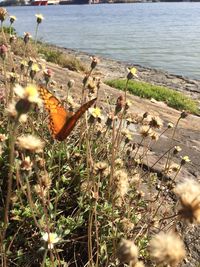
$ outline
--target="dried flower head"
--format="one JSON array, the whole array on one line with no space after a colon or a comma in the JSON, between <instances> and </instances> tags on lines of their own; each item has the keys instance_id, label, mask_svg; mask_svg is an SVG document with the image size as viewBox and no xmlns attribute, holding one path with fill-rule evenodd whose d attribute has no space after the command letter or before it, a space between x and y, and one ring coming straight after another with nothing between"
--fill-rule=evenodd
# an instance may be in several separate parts
<instances>
[{"instance_id":1,"label":"dried flower head","mask_svg":"<svg viewBox=\"0 0 200 267\"><path fill-rule=\"evenodd\" d=\"M189 114L185 111L183 111L180 116L182 119L186 118L188 115Z\"/></svg>"},{"instance_id":2,"label":"dried flower head","mask_svg":"<svg viewBox=\"0 0 200 267\"><path fill-rule=\"evenodd\" d=\"M9 117L13 118L13 119L17 117L18 113L16 109L16 103L12 102L13 103L9 103L7 108L6 109L6 113L7 113Z\"/></svg>"},{"instance_id":3,"label":"dried flower head","mask_svg":"<svg viewBox=\"0 0 200 267\"><path fill-rule=\"evenodd\" d=\"M29 156L28 156L23 159L25 160L22 160L20 166L22 171L23 170L28 171L32 170L33 163L30 158Z\"/></svg>"},{"instance_id":4,"label":"dried flower head","mask_svg":"<svg viewBox=\"0 0 200 267\"><path fill-rule=\"evenodd\" d=\"M146 138L146 137L150 136L152 131L150 127L146 125L139 128L141 129L139 131L142 137Z\"/></svg>"},{"instance_id":5,"label":"dried flower head","mask_svg":"<svg viewBox=\"0 0 200 267\"><path fill-rule=\"evenodd\" d=\"M19 118L19 122L22 123L26 123L28 118L27 115L28 114L21 114Z\"/></svg>"},{"instance_id":6,"label":"dried flower head","mask_svg":"<svg viewBox=\"0 0 200 267\"><path fill-rule=\"evenodd\" d=\"M108 176L108 175L110 171L110 169L107 163L105 162L99 162L95 164L94 165L94 171L96 174L100 174L105 177Z\"/></svg>"},{"instance_id":7,"label":"dried flower head","mask_svg":"<svg viewBox=\"0 0 200 267\"><path fill-rule=\"evenodd\" d=\"M20 76L16 73L14 72L8 72L7 74L9 75L9 79L12 85L13 83L13 86L19 77Z\"/></svg>"},{"instance_id":8,"label":"dried flower head","mask_svg":"<svg viewBox=\"0 0 200 267\"><path fill-rule=\"evenodd\" d=\"M122 129L121 133L125 138L125 143L128 144L132 139L132 134L129 130L125 128L126 129Z\"/></svg>"},{"instance_id":9,"label":"dried flower head","mask_svg":"<svg viewBox=\"0 0 200 267\"><path fill-rule=\"evenodd\" d=\"M38 25L39 24L44 20L44 18L42 14L37 14L35 15L36 17Z\"/></svg>"},{"instance_id":10,"label":"dried flower head","mask_svg":"<svg viewBox=\"0 0 200 267\"><path fill-rule=\"evenodd\" d=\"M73 88L73 87L75 83L76 82L72 79L70 79L67 84L67 85L69 89Z\"/></svg>"},{"instance_id":11,"label":"dried flower head","mask_svg":"<svg viewBox=\"0 0 200 267\"><path fill-rule=\"evenodd\" d=\"M123 218L121 221L123 230L127 233L128 232L132 231L135 225L134 226L134 222L133 224L130 219L126 218Z\"/></svg>"},{"instance_id":12,"label":"dried flower head","mask_svg":"<svg viewBox=\"0 0 200 267\"><path fill-rule=\"evenodd\" d=\"M24 149L30 151L30 152L34 152L38 153L42 152L42 151L44 147L44 142L39 139L39 138L32 135L25 135L27 136L22 136L17 138L17 145L20 149Z\"/></svg>"},{"instance_id":13,"label":"dried flower head","mask_svg":"<svg viewBox=\"0 0 200 267\"><path fill-rule=\"evenodd\" d=\"M151 119L149 123L150 127L154 128L158 128L158 129L162 127L163 126L163 122L159 117L153 116L155 117L151 117Z\"/></svg>"},{"instance_id":14,"label":"dried flower head","mask_svg":"<svg viewBox=\"0 0 200 267\"><path fill-rule=\"evenodd\" d=\"M22 71L26 68L24 67L28 67L28 62L26 60L22 60L20 63L20 70Z\"/></svg>"},{"instance_id":15,"label":"dried flower head","mask_svg":"<svg viewBox=\"0 0 200 267\"><path fill-rule=\"evenodd\" d=\"M157 141L159 138L159 134L153 131L154 132L151 132L150 136L152 140Z\"/></svg>"},{"instance_id":16,"label":"dried flower head","mask_svg":"<svg viewBox=\"0 0 200 267\"><path fill-rule=\"evenodd\" d=\"M31 37L30 33L26 32L24 34L24 38L23 39L25 44L27 44L32 36Z\"/></svg>"},{"instance_id":17,"label":"dried flower head","mask_svg":"<svg viewBox=\"0 0 200 267\"><path fill-rule=\"evenodd\" d=\"M46 232L42 234L42 238L46 243L47 241L48 247L48 249L53 249L55 244L59 242L60 240L60 239L56 233L48 233Z\"/></svg>"},{"instance_id":18,"label":"dried flower head","mask_svg":"<svg viewBox=\"0 0 200 267\"><path fill-rule=\"evenodd\" d=\"M6 18L7 14L8 14L6 9L1 7L0 10L0 21L3 22Z\"/></svg>"},{"instance_id":19,"label":"dried flower head","mask_svg":"<svg viewBox=\"0 0 200 267\"><path fill-rule=\"evenodd\" d=\"M87 83L87 88L89 89L90 93L94 94L95 93L97 89L97 85L96 82L95 77L89 77Z\"/></svg>"},{"instance_id":20,"label":"dried flower head","mask_svg":"<svg viewBox=\"0 0 200 267\"><path fill-rule=\"evenodd\" d=\"M129 240L122 239L119 245L119 247L117 252L117 256L121 264L122 263L127 263L129 264L130 262L136 264L136 263L138 260L138 249L136 245L135 245L133 241Z\"/></svg>"},{"instance_id":21,"label":"dried flower head","mask_svg":"<svg viewBox=\"0 0 200 267\"><path fill-rule=\"evenodd\" d=\"M110 113L108 116L108 117L105 124L106 124L107 127L111 128L114 120L118 118L117 117L116 115L115 117L113 113Z\"/></svg>"},{"instance_id":22,"label":"dried flower head","mask_svg":"<svg viewBox=\"0 0 200 267\"><path fill-rule=\"evenodd\" d=\"M97 65L99 63L99 59L97 57L93 56L94 57L91 57L92 62L91 63L91 69L94 69Z\"/></svg>"},{"instance_id":23,"label":"dried flower head","mask_svg":"<svg viewBox=\"0 0 200 267\"><path fill-rule=\"evenodd\" d=\"M176 172L180 170L180 165L176 163L171 163L170 166L167 166L166 171L166 173Z\"/></svg>"},{"instance_id":24,"label":"dried flower head","mask_svg":"<svg viewBox=\"0 0 200 267\"><path fill-rule=\"evenodd\" d=\"M182 148L179 146L175 146L173 151L173 155L174 153L175 155L182 151Z\"/></svg>"},{"instance_id":25,"label":"dried flower head","mask_svg":"<svg viewBox=\"0 0 200 267\"><path fill-rule=\"evenodd\" d=\"M52 181L50 177L47 172L43 172L41 175L40 179L40 183L43 188L45 189L49 189L51 187Z\"/></svg>"},{"instance_id":26,"label":"dried flower head","mask_svg":"<svg viewBox=\"0 0 200 267\"><path fill-rule=\"evenodd\" d=\"M144 119L148 117L149 115L149 113L147 112L145 112L142 117Z\"/></svg>"},{"instance_id":27,"label":"dried flower head","mask_svg":"<svg viewBox=\"0 0 200 267\"><path fill-rule=\"evenodd\" d=\"M133 67L131 68L126 69L128 70L127 79L129 80L133 78L134 77L138 77L137 73L137 69Z\"/></svg>"},{"instance_id":28,"label":"dried flower head","mask_svg":"<svg viewBox=\"0 0 200 267\"><path fill-rule=\"evenodd\" d=\"M157 264L163 264L173 266L175 266L181 262L184 258L186 254L185 252L184 245L183 241L174 233L167 233L161 232L159 233L153 237L149 244L149 248L151 257L154 259Z\"/></svg>"},{"instance_id":29,"label":"dried flower head","mask_svg":"<svg viewBox=\"0 0 200 267\"><path fill-rule=\"evenodd\" d=\"M132 266L132 262L130 266L131 267L145 267L144 263L142 261L138 261L135 265L134 262Z\"/></svg>"},{"instance_id":30,"label":"dried flower head","mask_svg":"<svg viewBox=\"0 0 200 267\"><path fill-rule=\"evenodd\" d=\"M100 137L100 135L106 132L106 128L100 123L97 121L95 125L95 129L97 134L97 137Z\"/></svg>"},{"instance_id":31,"label":"dried flower head","mask_svg":"<svg viewBox=\"0 0 200 267\"><path fill-rule=\"evenodd\" d=\"M124 163L122 159L118 158L115 160L115 166L121 168L124 166Z\"/></svg>"},{"instance_id":32,"label":"dried flower head","mask_svg":"<svg viewBox=\"0 0 200 267\"><path fill-rule=\"evenodd\" d=\"M40 168L44 169L45 165L45 159L37 155L36 156L36 160L39 168Z\"/></svg>"},{"instance_id":33,"label":"dried flower head","mask_svg":"<svg viewBox=\"0 0 200 267\"><path fill-rule=\"evenodd\" d=\"M127 110L131 107L132 103L130 100L127 100L125 104L125 110Z\"/></svg>"},{"instance_id":34,"label":"dried flower head","mask_svg":"<svg viewBox=\"0 0 200 267\"><path fill-rule=\"evenodd\" d=\"M124 98L122 95L118 97L117 100L115 110L115 114L119 113L121 111L125 104L124 99Z\"/></svg>"},{"instance_id":35,"label":"dried flower head","mask_svg":"<svg viewBox=\"0 0 200 267\"><path fill-rule=\"evenodd\" d=\"M167 126L168 129L170 129L174 127L173 123L168 123Z\"/></svg>"},{"instance_id":36,"label":"dried flower head","mask_svg":"<svg viewBox=\"0 0 200 267\"><path fill-rule=\"evenodd\" d=\"M5 60L6 56L7 56L8 48L6 45L2 44L0 47L0 55L3 60Z\"/></svg>"},{"instance_id":37,"label":"dried flower head","mask_svg":"<svg viewBox=\"0 0 200 267\"><path fill-rule=\"evenodd\" d=\"M40 184L36 184L35 186L34 184L34 190L37 195L39 198L44 200L46 198L48 191L45 187L44 189Z\"/></svg>"},{"instance_id":38,"label":"dried flower head","mask_svg":"<svg viewBox=\"0 0 200 267\"><path fill-rule=\"evenodd\" d=\"M31 68L32 68L33 63L35 63L35 59L34 59L30 57L28 63L28 67Z\"/></svg>"},{"instance_id":39,"label":"dried flower head","mask_svg":"<svg viewBox=\"0 0 200 267\"><path fill-rule=\"evenodd\" d=\"M10 16L10 24L12 24L17 20L16 16Z\"/></svg>"},{"instance_id":40,"label":"dried flower head","mask_svg":"<svg viewBox=\"0 0 200 267\"><path fill-rule=\"evenodd\" d=\"M81 190L81 192L85 193L93 191L92 190L93 186L93 182L91 181L85 181L83 182L82 183L80 188Z\"/></svg>"},{"instance_id":41,"label":"dried flower head","mask_svg":"<svg viewBox=\"0 0 200 267\"><path fill-rule=\"evenodd\" d=\"M130 129L124 128L121 130L121 133L123 136L127 136L131 134L132 133L128 130Z\"/></svg>"},{"instance_id":42,"label":"dried flower head","mask_svg":"<svg viewBox=\"0 0 200 267\"><path fill-rule=\"evenodd\" d=\"M94 108L89 108L89 112L93 118L100 118L101 116L101 109L98 107Z\"/></svg>"},{"instance_id":43,"label":"dried flower head","mask_svg":"<svg viewBox=\"0 0 200 267\"><path fill-rule=\"evenodd\" d=\"M14 91L16 94L17 95L22 99L26 99L27 100L31 103L35 103L39 105L42 103L41 98L40 100L39 94L37 88L37 86L33 84L31 84L27 85L24 89L22 86L18 85L15 86Z\"/></svg>"},{"instance_id":44,"label":"dried flower head","mask_svg":"<svg viewBox=\"0 0 200 267\"><path fill-rule=\"evenodd\" d=\"M131 182L135 184L137 184L140 180L141 182L141 174L136 171L131 178Z\"/></svg>"},{"instance_id":45,"label":"dried flower head","mask_svg":"<svg viewBox=\"0 0 200 267\"><path fill-rule=\"evenodd\" d=\"M20 116L23 114L25 114L29 111L31 107L31 103L26 99L21 99L16 103L16 107L15 105L17 111Z\"/></svg>"},{"instance_id":46,"label":"dried flower head","mask_svg":"<svg viewBox=\"0 0 200 267\"><path fill-rule=\"evenodd\" d=\"M104 170L108 167L108 164L105 162L99 162L94 165L94 169L96 172L100 172Z\"/></svg>"},{"instance_id":47,"label":"dried flower head","mask_svg":"<svg viewBox=\"0 0 200 267\"><path fill-rule=\"evenodd\" d=\"M44 68L43 75L44 79L46 83L47 84L48 84L53 74L53 71L51 69L47 68L45 70Z\"/></svg>"},{"instance_id":48,"label":"dried flower head","mask_svg":"<svg viewBox=\"0 0 200 267\"><path fill-rule=\"evenodd\" d=\"M129 188L128 177L127 172L126 171L122 169L123 170L119 170L115 171L113 178L114 179L115 193L116 198L119 198L118 201L119 199L119 205L121 204L120 202L120 198L121 198L123 198L127 193Z\"/></svg>"},{"instance_id":49,"label":"dried flower head","mask_svg":"<svg viewBox=\"0 0 200 267\"><path fill-rule=\"evenodd\" d=\"M185 179L185 180L177 184L175 188L174 187L174 192L179 198L181 204L181 208L179 211L180 216L184 219L187 220L192 223L200 223L200 184L196 181L192 179Z\"/></svg>"},{"instance_id":50,"label":"dried flower head","mask_svg":"<svg viewBox=\"0 0 200 267\"><path fill-rule=\"evenodd\" d=\"M40 69L38 65L39 64L33 63L31 67L30 74L29 74L32 80L36 77L35 76L37 73L38 71L39 73Z\"/></svg>"},{"instance_id":51,"label":"dried flower head","mask_svg":"<svg viewBox=\"0 0 200 267\"><path fill-rule=\"evenodd\" d=\"M181 160L181 165L185 165L185 164L190 162L191 161L189 157L187 156L183 156Z\"/></svg>"},{"instance_id":52,"label":"dried flower head","mask_svg":"<svg viewBox=\"0 0 200 267\"><path fill-rule=\"evenodd\" d=\"M3 141L7 140L8 137L4 134L0 134L0 142L5 142Z\"/></svg>"}]
</instances>

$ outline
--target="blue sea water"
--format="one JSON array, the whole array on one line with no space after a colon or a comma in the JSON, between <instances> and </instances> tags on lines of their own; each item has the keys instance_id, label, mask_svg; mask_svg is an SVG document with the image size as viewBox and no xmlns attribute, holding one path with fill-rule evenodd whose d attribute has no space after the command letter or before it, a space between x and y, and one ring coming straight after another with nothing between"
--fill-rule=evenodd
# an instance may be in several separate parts
<instances>
[{"instance_id":1,"label":"blue sea water","mask_svg":"<svg viewBox=\"0 0 200 267\"><path fill-rule=\"evenodd\" d=\"M134 63L144 66L166 70L171 73L184 75L193 78L200 79L200 3L181 2L177 3L146 3L124 4L74 5L65 5L36 7L32 6L16 7L8 7L9 15L15 15L18 19L15 25L17 32L21 35L25 32L30 32L33 36L35 31L36 21L35 14L42 13L45 19L40 26L39 31L39 38L53 44L111 58Z\"/></svg>"}]
</instances>

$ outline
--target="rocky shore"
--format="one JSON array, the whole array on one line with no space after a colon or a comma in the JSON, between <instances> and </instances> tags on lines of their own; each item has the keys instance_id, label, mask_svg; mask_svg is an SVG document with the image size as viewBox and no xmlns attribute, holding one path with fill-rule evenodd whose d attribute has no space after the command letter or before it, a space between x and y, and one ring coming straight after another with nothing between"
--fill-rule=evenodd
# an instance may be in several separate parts
<instances>
[{"instance_id":1,"label":"rocky shore","mask_svg":"<svg viewBox=\"0 0 200 267\"><path fill-rule=\"evenodd\" d=\"M103 80L115 78L125 77L127 73L127 67L136 67L138 71L138 80L143 81L157 85L163 85L181 92L190 96L194 99L200 100L200 80L193 79L180 75L170 74L169 72L157 69L145 67L136 64L132 64L128 62L123 62L101 57L97 57L101 60L97 68L101 77ZM71 55L75 56L88 65L90 61L90 55L86 53L70 49L56 47L61 51Z\"/></svg>"}]
</instances>

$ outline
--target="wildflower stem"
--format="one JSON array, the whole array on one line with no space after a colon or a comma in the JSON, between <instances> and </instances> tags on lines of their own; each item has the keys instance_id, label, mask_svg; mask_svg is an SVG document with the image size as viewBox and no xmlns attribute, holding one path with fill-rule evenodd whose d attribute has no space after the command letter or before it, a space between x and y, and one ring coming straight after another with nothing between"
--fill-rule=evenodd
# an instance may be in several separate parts
<instances>
[{"instance_id":1,"label":"wildflower stem","mask_svg":"<svg viewBox=\"0 0 200 267\"><path fill-rule=\"evenodd\" d=\"M32 200L31 191L30 185L27 175L25 178L27 186L27 195L29 203L33 218L34 221L36 226L41 230L41 228L38 222L37 221L36 216L35 218L34 205Z\"/></svg>"},{"instance_id":2,"label":"wildflower stem","mask_svg":"<svg viewBox=\"0 0 200 267\"><path fill-rule=\"evenodd\" d=\"M96 242L96 248L97 252L96 261L96 266L98 266L99 258L99 240L98 225L97 210L97 200L95 200L94 215L95 226ZM98 191L97 192L98 194Z\"/></svg>"},{"instance_id":3,"label":"wildflower stem","mask_svg":"<svg viewBox=\"0 0 200 267\"><path fill-rule=\"evenodd\" d=\"M158 137L159 138L169 129L167 128L163 131L162 131Z\"/></svg>"},{"instance_id":4,"label":"wildflower stem","mask_svg":"<svg viewBox=\"0 0 200 267\"><path fill-rule=\"evenodd\" d=\"M92 247L92 227L93 223L92 225L93 215L93 211L92 209L89 213L88 226L88 260L89 266L92 266L93 264Z\"/></svg>"},{"instance_id":5,"label":"wildflower stem","mask_svg":"<svg viewBox=\"0 0 200 267\"><path fill-rule=\"evenodd\" d=\"M160 208L163 206L164 198L162 198L162 199L157 207L155 212L152 216L153 220L155 218ZM158 195L159 197L161 191L160 190L157 196L157 200L158 199Z\"/></svg>"},{"instance_id":6,"label":"wildflower stem","mask_svg":"<svg viewBox=\"0 0 200 267\"><path fill-rule=\"evenodd\" d=\"M138 145L137 149L133 158L133 162L134 161L141 146L145 138L146 137L142 137L142 138L139 144Z\"/></svg>"},{"instance_id":7,"label":"wildflower stem","mask_svg":"<svg viewBox=\"0 0 200 267\"><path fill-rule=\"evenodd\" d=\"M113 120L112 138L112 143L111 158L111 168L110 175L109 186L109 190L108 195L110 199L111 192L111 189L113 181L114 168L115 158L115 120Z\"/></svg>"},{"instance_id":8,"label":"wildflower stem","mask_svg":"<svg viewBox=\"0 0 200 267\"><path fill-rule=\"evenodd\" d=\"M10 37L12 33L12 24L10 22L9 31Z\"/></svg>"},{"instance_id":9,"label":"wildflower stem","mask_svg":"<svg viewBox=\"0 0 200 267\"><path fill-rule=\"evenodd\" d=\"M87 83L88 80L92 73L93 69L91 68L88 74L87 73L84 79L85 80L82 88L81 104L82 106L85 100L85 91Z\"/></svg>"},{"instance_id":10,"label":"wildflower stem","mask_svg":"<svg viewBox=\"0 0 200 267\"><path fill-rule=\"evenodd\" d=\"M6 105L8 102L8 87L6 73L6 68L5 59L3 59L3 69L4 77L5 89L5 93Z\"/></svg>"},{"instance_id":11,"label":"wildflower stem","mask_svg":"<svg viewBox=\"0 0 200 267\"><path fill-rule=\"evenodd\" d=\"M23 61L25 61L27 48L27 44L25 42L24 48ZM24 70L23 73L22 74L24 74ZM23 75L23 76L24 76L25 75Z\"/></svg>"},{"instance_id":12,"label":"wildflower stem","mask_svg":"<svg viewBox=\"0 0 200 267\"><path fill-rule=\"evenodd\" d=\"M122 116L121 117L119 125L115 136L115 121L113 120L112 140L112 150L111 152L112 156L111 165L111 169L109 185L109 198L110 196L111 190L113 177L114 171L114 164L117 152L116 147L120 146L119 145L119 142L120 132L124 115L126 110L126 96L128 84L129 80L127 78L125 89L125 103Z\"/></svg>"},{"instance_id":13,"label":"wildflower stem","mask_svg":"<svg viewBox=\"0 0 200 267\"><path fill-rule=\"evenodd\" d=\"M48 250L49 249L45 249L44 256L43 254L43 259L41 267L45 267L45 264Z\"/></svg>"},{"instance_id":14,"label":"wildflower stem","mask_svg":"<svg viewBox=\"0 0 200 267\"><path fill-rule=\"evenodd\" d=\"M177 121L173 130L172 136L170 141L170 145L171 147L175 134L176 131L180 120L181 120L181 116L180 116ZM165 166L165 170L167 170L167 168L169 168L170 155L170 151L169 150L168 154Z\"/></svg>"},{"instance_id":15,"label":"wildflower stem","mask_svg":"<svg viewBox=\"0 0 200 267\"><path fill-rule=\"evenodd\" d=\"M9 215L10 205L12 190L13 179L14 169L14 150L16 131L18 123L19 115L18 116L18 117L14 123L14 125L11 124L10 127L10 132L12 135L10 133L9 143L9 163L8 180L7 193L5 206L4 217L4 225L2 237L2 240L4 240L9 221Z\"/></svg>"},{"instance_id":16,"label":"wildflower stem","mask_svg":"<svg viewBox=\"0 0 200 267\"><path fill-rule=\"evenodd\" d=\"M4 41L6 44L7 46L7 40L5 34L3 25L3 21L1 21L1 31Z\"/></svg>"},{"instance_id":17,"label":"wildflower stem","mask_svg":"<svg viewBox=\"0 0 200 267\"><path fill-rule=\"evenodd\" d=\"M176 217L180 215L177 213L178 214L174 214L170 216L162 218L163 219L159 219L159 222L161 222L165 220L171 219Z\"/></svg>"},{"instance_id":18,"label":"wildflower stem","mask_svg":"<svg viewBox=\"0 0 200 267\"><path fill-rule=\"evenodd\" d=\"M171 180L174 182L180 171L182 167L182 165L180 165L173 179Z\"/></svg>"},{"instance_id":19,"label":"wildflower stem","mask_svg":"<svg viewBox=\"0 0 200 267\"><path fill-rule=\"evenodd\" d=\"M7 49L9 47L7 39L4 31L3 23L1 20L1 31L3 38L4 41L6 46L7 46ZM12 67L13 69L14 67L14 63L13 58L11 54L10 50L8 50L10 62L10 64Z\"/></svg>"},{"instance_id":20,"label":"wildflower stem","mask_svg":"<svg viewBox=\"0 0 200 267\"><path fill-rule=\"evenodd\" d=\"M39 23L37 23L35 33L35 39L34 37L35 41L36 42L34 42L36 46L37 42L37 37L39 25Z\"/></svg>"},{"instance_id":21,"label":"wildflower stem","mask_svg":"<svg viewBox=\"0 0 200 267\"><path fill-rule=\"evenodd\" d=\"M120 136L119 138L120 134L120 131L122 126L122 122L126 111L126 106L127 90L129 80L127 79L124 91L125 91L124 98L124 107L122 115L120 121L119 126L117 130L116 137L114 142L114 146L116 143L118 147L119 144L119 142Z\"/></svg>"}]
</instances>

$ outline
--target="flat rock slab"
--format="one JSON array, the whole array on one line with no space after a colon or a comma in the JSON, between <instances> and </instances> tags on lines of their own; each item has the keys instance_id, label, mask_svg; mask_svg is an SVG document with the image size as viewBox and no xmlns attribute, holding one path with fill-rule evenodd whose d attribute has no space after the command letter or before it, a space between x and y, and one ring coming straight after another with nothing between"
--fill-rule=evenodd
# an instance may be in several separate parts
<instances>
[{"instance_id":1,"label":"flat rock slab","mask_svg":"<svg viewBox=\"0 0 200 267\"><path fill-rule=\"evenodd\" d=\"M193 115L189 114L187 118L180 120L177 131L175 136L174 145L179 145L182 149L181 154L182 156L186 155L190 157L192 162L189 164L187 164L188 171L190 170L194 177L200 177L200 117ZM132 104L130 108L130 112L137 113L141 115L148 111L151 115L158 116L163 120L165 125L171 121L174 125L179 117L181 112L169 107L165 104L161 102L156 102L140 98L134 95L128 94L128 98ZM84 75L81 73L74 72L60 67L53 64L48 64L55 74L54 79L59 82L60 85L62 85L62 89L60 89L60 94L64 96L67 89L67 83L69 79L73 79L75 82L75 86L72 93L80 98L80 95L82 86L82 82ZM108 96L113 100L113 104L115 104L118 96L124 93L103 83L102 84L100 90L99 96L98 105L103 107L103 110L109 110L105 101L106 97ZM172 129L164 135L164 138L156 143L152 148L156 153L161 154L165 152L168 149L170 140L172 133Z\"/></svg>"},{"instance_id":2,"label":"flat rock slab","mask_svg":"<svg viewBox=\"0 0 200 267\"><path fill-rule=\"evenodd\" d=\"M180 155L183 156L187 155L191 160L191 162L184 165L177 178L181 180L188 177L200 180L200 117L192 115L188 115L188 117L180 121L174 138L173 145L179 145L182 149ZM177 90L179 90L190 95L194 98L199 99L200 93L200 81L189 80L183 77L162 73L159 71L146 69L136 66L139 70L139 79L156 84L168 86ZM141 115L147 111L152 115L158 116L163 120L165 125L170 122L175 124L180 115L180 111L174 109L161 102L147 100L128 94L128 98L132 103L130 111ZM188 257L181 265L181 267L197 267L200 261L199 241L200 235L200 226L188 226L188 231L185 239L188 250ZM67 89L67 81L72 78L75 82L75 86L73 89L73 94L80 98L80 95L82 86L83 74L66 70L49 63L49 67L54 71L56 80L63 85L63 89L59 91L64 96ZM126 77L127 73L125 64L114 61L107 61L102 60L94 74L98 75L104 80L113 78ZM148 156L148 161L149 167L153 165L157 159L167 151L171 143L172 129L164 134L160 140L153 144L151 148L152 152ZM108 96L112 99L114 104L119 95L124 93L103 83L102 84L100 90L99 97L97 105L102 107L104 112L108 112L108 107L105 101L106 97ZM90 59L88 55L83 55L78 53L79 58L83 60L86 64L90 65ZM161 171L166 159L153 167L157 172ZM141 138L137 133L133 131L134 139L139 142ZM175 162L180 163L180 156L175 159Z\"/></svg>"}]
</instances>

